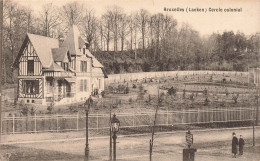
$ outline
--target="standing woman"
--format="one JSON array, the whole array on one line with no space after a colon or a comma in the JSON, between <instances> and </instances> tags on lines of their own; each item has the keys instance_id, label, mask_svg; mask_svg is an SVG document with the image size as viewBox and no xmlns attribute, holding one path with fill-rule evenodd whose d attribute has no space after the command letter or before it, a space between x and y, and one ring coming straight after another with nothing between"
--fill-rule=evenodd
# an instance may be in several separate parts
<instances>
[{"instance_id":1,"label":"standing woman","mask_svg":"<svg viewBox=\"0 0 260 161\"><path fill-rule=\"evenodd\" d=\"M244 145L245 143L242 135L240 135L239 144L239 155L243 155L243 151Z\"/></svg>"},{"instance_id":2,"label":"standing woman","mask_svg":"<svg viewBox=\"0 0 260 161\"><path fill-rule=\"evenodd\" d=\"M232 146L232 154L233 152L235 159L236 157L237 152L238 140L236 136L235 132L233 132Z\"/></svg>"}]
</instances>

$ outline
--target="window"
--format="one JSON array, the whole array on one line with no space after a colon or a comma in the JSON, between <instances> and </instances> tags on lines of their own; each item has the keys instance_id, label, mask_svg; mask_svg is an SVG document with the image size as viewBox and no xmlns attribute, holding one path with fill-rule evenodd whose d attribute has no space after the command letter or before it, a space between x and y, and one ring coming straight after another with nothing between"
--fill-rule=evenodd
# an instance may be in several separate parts
<instances>
[{"instance_id":1,"label":"window","mask_svg":"<svg viewBox=\"0 0 260 161\"><path fill-rule=\"evenodd\" d=\"M101 79L99 79L99 84L98 82L99 86L98 88L101 89L101 84L102 86L101 81Z\"/></svg>"},{"instance_id":2,"label":"window","mask_svg":"<svg viewBox=\"0 0 260 161\"><path fill-rule=\"evenodd\" d=\"M23 92L26 94L39 94L39 81L37 80L24 80L23 83Z\"/></svg>"},{"instance_id":3,"label":"window","mask_svg":"<svg viewBox=\"0 0 260 161\"><path fill-rule=\"evenodd\" d=\"M46 83L47 88L47 92L48 94L53 92L53 86L52 88L53 84L53 81L51 80L47 80Z\"/></svg>"},{"instance_id":4,"label":"window","mask_svg":"<svg viewBox=\"0 0 260 161\"><path fill-rule=\"evenodd\" d=\"M71 85L68 83L66 83L66 92L71 92Z\"/></svg>"},{"instance_id":5,"label":"window","mask_svg":"<svg viewBox=\"0 0 260 161\"><path fill-rule=\"evenodd\" d=\"M80 90L81 92L85 92L88 91L87 80L86 79L82 79L80 82Z\"/></svg>"},{"instance_id":6,"label":"window","mask_svg":"<svg viewBox=\"0 0 260 161\"><path fill-rule=\"evenodd\" d=\"M84 91L87 91L87 80L85 78L84 83Z\"/></svg>"},{"instance_id":7,"label":"window","mask_svg":"<svg viewBox=\"0 0 260 161\"><path fill-rule=\"evenodd\" d=\"M85 61L81 61L80 67L80 71L83 72L87 72L87 62Z\"/></svg>"},{"instance_id":8,"label":"window","mask_svg":"<svg viewBox=\"0 0 260 161\"><path fill-rule=\"evenodd\" d=\"M61 64L62 68L66 71L68 71L68 63L64 63L62 62Z\"/></svg>"},{"instance_id":9,"label":"window","mask_svg":"<svg viewBox=\"0 0 260 161\"><path fill-rule=\"evenodd\" d=\"M34 73L34 61L32 60L28 60L28 68L27 66L28 70L28 75L33 75Z\"/></svg>"}]
</instances>

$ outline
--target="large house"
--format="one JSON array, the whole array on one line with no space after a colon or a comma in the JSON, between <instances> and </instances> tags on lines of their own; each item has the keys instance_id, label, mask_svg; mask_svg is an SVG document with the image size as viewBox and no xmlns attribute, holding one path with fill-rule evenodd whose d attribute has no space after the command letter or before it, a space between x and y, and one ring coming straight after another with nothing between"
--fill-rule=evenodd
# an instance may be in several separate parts
<instances>
[{"instance_id":1,"label":"large house","mask_svg":"<svg viewBox=\"0 0 260 161\"><path fill-rule=\"evenodd\" d=\"M104 78L107 78L102 65L90 52L88 49L89 44L80 36L80 32L76 26L72 26L64 40L57 39L28 33L15 60L14 67L18 68L18 87L17 94L18 102L47 105L53 102L56 105L66 104L80 102L86 100L91 94L101 92L104 90Z\"/></svg>"}]
</instances>

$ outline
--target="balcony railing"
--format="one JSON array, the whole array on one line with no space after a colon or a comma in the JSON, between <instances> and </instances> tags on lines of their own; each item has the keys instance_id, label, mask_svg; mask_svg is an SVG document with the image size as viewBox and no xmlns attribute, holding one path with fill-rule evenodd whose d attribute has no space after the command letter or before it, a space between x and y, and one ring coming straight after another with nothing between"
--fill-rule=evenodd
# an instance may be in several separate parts
<instances>
[{"instance_id":1,"label":"balcony railing","mask_svg":"<svg viewBox=\"0 0 260 161\"><path fill-rule=\"evenodd\" d=\"M75 74L71 72L44 72L45 77L46 76L53 77L71 77L75 76Z\"/></svg>"}]
</instances>

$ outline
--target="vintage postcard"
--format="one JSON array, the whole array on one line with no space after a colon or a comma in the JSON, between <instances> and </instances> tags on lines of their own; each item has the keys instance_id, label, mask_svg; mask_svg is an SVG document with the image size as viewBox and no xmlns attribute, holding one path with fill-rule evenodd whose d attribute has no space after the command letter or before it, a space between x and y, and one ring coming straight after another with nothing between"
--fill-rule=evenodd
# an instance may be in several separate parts
<instances>
[{"instance_id":1,"label":"vintage postcard","mask_svg":"<svg viewBox=\"0 0 260 161\"><path fill-rule=\"evenodd\" d=\"M89 0L0 0L1 47L0 54L1 77L0 90L0 161L7 161L148 161L254 161L260 161L259 105L260 83L260 1L256 0Z\"/></svg>"}]
</instances>

